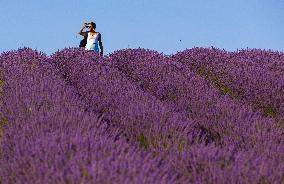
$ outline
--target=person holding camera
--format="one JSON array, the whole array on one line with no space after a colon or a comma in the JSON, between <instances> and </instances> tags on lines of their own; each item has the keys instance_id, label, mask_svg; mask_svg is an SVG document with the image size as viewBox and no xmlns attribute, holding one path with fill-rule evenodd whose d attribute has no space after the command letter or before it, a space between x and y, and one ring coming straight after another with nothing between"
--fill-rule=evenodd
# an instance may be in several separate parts
<instances>
[{"instance_id":1,"label":"person holding camera","mask_svg":"<svg viewBox=\"0 0 284 184\"><path fill-rule=\"evenodd\" d=\"M100 52L101 57L103 54L103 47L101 35L100 33L95 31L96 27L96 24L94 22L88 23L85 22L79 33L80 35L84 36L84 37L86 40L85 50L95 51L96 52ZM87 29L87 31L83 32L83 31L86 27ZM80 48L82 45L82 43L81 44L80 42ZM100 46L100 50L99 48Z\"/></svg>"}]
</instances>

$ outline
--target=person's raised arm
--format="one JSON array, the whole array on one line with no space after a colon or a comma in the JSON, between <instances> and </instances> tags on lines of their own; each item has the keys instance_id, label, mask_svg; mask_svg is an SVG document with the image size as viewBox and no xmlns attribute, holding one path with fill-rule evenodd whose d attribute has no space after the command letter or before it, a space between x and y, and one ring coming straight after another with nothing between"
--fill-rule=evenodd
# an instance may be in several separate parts
<instances>
[{"instance_id":1,"label":"person's raised arm","mask_svg":"<svg viewBox=\"0 0 284 184\"><path fill-rule=\"evenodd\" d=\"M98 40L100 48L100 55L103 56L103 46L102 42L101 33L99 33L98 38Z\"/></svg>"},{"instance_id":2,"label":"person's raised arm","mask_svg":"<svg viewBox=\"0 0 284 184\"><path fill-rule=\"evenodd\" d=\"M87 32L83 32L83 31L87 24L85 21L84 24L80 30L78 34L83 35L81 36L86 36L87 34Z\"/></svg>"}]
</instances>

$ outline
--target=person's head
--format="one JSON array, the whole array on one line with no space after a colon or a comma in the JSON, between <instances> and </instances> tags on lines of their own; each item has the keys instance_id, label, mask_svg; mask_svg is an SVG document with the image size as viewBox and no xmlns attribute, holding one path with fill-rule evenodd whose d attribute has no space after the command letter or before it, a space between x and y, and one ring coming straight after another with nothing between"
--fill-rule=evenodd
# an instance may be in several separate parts
<instances>
[{"instance_id":1,"label":"person's head","mask_svg":"<svg viewBox=\"0 0 284 184\"><path fill-rule=\"evenodd\" d=\"M93 22L91 22L89 23L87 29L88 27L88 31L92 31L96 29L96 24Z\"/></svg>"}]
</instances>

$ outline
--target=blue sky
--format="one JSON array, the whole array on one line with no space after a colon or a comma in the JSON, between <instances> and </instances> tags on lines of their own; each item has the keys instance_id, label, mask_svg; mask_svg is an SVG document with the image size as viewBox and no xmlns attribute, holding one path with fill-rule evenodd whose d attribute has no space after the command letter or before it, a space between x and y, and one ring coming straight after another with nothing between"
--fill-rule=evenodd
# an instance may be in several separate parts
<instances>
[{"instance_id":1,"label":"blue sky","mask_svg":"<svg viewBox=\"0 0 284 184\"><path fill-rule=\"evenodd\" d=\"M101 32L105 50L105 54L121 49L129 47L134 48L140 47L152 49L167 54L172 54L187 48L198 47L208 47L212 46L230 51L247 47L252 48L259 48L283 51L284 45L284 1L276 0L99 0L11 0L0 0L0 10L1 14L0 19L0 52L16 49L25 46L42 51L49 54L67 47L77 47L81 39L80 35L76 35L85 20L86 22L95 21L97 24L97 31Z\"/></svg>"}]
</instances>

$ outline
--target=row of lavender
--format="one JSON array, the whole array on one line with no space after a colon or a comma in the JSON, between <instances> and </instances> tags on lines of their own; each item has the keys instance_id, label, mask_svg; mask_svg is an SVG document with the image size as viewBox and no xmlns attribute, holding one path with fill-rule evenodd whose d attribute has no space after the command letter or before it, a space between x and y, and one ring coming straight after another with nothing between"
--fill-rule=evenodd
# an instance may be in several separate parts
<instances>
[{"instance_id":1,"label":"row of lavender","mask_svg":"<svg viewBox=\"0 0 284 184\"><path fill-rule=\"evenodd\" d=\"M17 50L0 55L1 84L4 83L1 89L1 128L4 134L1 138L0 161L0 183L110 183L114 182L121 183L167 183L180 182L184 180L171 167L170 163L159 157L154 158L154 154L145 152L138 148L129 144L123 136L123 130L109 121L105 121L92 111L88 111L89 106L84 103L82 98L72 87L67 85L57 74L58 73L52 65L49 58L37 52L27 49Z\"/></svg>"},{"instance_id":2,"label":"row of lavender","mask_svg":"<svg viewBox=\"0 0 284 184\"><path fill-rule=\"evenodd\" d=\"M284 69L283 65L284 59L284 54L279 52L265 51L256 49L250 50L243 50L236 52L227 52L223 50L219 50L214 48L209 49L201 48L192 48L173 55L173 59L186 65L192 70L203 76L209 81L220 89L223 93L227 94L243 103L249 104L257 111L261 111L263 115L274 118L279 124L277 125L283 125L284 119Z\"/></svg>"},{"instance_id":3,"label":"row of lavender","mask_svg":"<svg viewBox=\"0 0 284 184\"><path fill-rule=\"evenodd\" d=\"M220 95L204 81L186 68L180 67L172 59L168 59L158 53L139 50L120 51L104 59L92 54L72 49L67 49L52 56L67 82L75 86L81 95L85 97L92 105L101 110L100 104L107 102L109 109L103 111L107 117L125 127L131 127L135 134L128 133L127 137L140 140L150 152L155 151L159 148L159 156L166 151L175 165L175 169L190 180L203 182L214 181L219 183L234 182L264 182L268 181L277 182L283 180L283 157L279 152L283 147L283 140L278 129L275 129L273 121L253 112L247 107L239 104L226 97ZM161 117L160 112L156 112L162 103L165 109L174 109L175 113L188 115L187 123L152 121L150 117ZM169 151L167 146L159 146L165 139L167 144L171 143L172 136L168 136L169 132L168 126L180 129L180 125L187 126L189 121L190 126L189 131L174 135L174 146L183 139L176 141L176 137L188 137L190 141L182 144L183 148L176 150L173 146ZM145 114L145 117L141 116L135 121L124 121L133 116L125 106L140 108L139 114ZM196 130L204 136L206 144L214 143L208 146L200 145L195 145L194 136ZM132 124L136 122L150 125L144 126ZM277 172L269 173L273 168L278 168ZM172 150L179 151L175 154L167 152ZM144 135L142 142L139 135ZM140 104L142 99L146 105ZM270 157L272 152L275 157ZM169 117L174 114L168 113ZM151 103L148 99L152 99Z\"/></svg>"}]
</instances>

